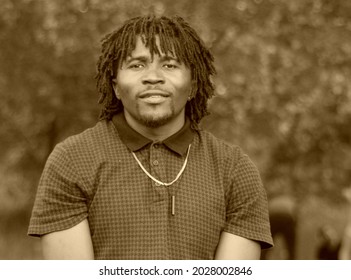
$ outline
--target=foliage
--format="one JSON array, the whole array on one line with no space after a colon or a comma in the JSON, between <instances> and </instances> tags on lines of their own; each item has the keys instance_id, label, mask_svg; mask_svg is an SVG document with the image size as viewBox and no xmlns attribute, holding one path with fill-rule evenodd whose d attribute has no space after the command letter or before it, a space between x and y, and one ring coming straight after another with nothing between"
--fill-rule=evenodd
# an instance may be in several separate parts
<instances>
[{"instance_id":1,"label":"foliage","mask_svg":"<svg viewBox=\"0 0 351 280\"><path fill-rule=\"evenodd\" d=\"M100 49L99 42L103 35L109 32L129 17L152 12L159 14L179 14L186 18L198 31L214 53L218 74L215 78L217 97L211 101L212 115L205 119L203 126L225 140L242 146L258 165L269 194L286 193L302 198L308 195L319 195L339 202L341 189L349 186L351 178L350 124L351 120L351 83L349 79L351 66L351 25L348 19L351 11L351 2L340 0L298 0L294 1L270 0L143 1L83 0L68 1L20 0L3 0L0 12L0 103L0 152L3 156L0 161L0 207L31 208L37 182L46 158L56 143L69 135L80 132L96 122L99 110L95 88L95 65Z\"/></svg>"},{"instance_id":2,"label":"foliage","mask_svg":"<svg viewBox=\"0 0 351 280\"><path fill-rule=\"evenodd\" d=\"M260 166L265 183L270 193L291 193L301 199L309 194L320 195L340 201L340 189L350 186L350 148L351 132L349 128L351 119L350 103L351 91L349 78L351 58L351 27L347 17L351 11L351 5L345 1L316 1L238 1L237 6L240 16L228 28L220 27L224 34L213 43L216 53L223 54L233 59L222 59L220 65L221 93L215 104L215 111L225 122L224 132L233 131L230 137L236 140L250 152L255 154Z\"/></svg>"}]
</instances>

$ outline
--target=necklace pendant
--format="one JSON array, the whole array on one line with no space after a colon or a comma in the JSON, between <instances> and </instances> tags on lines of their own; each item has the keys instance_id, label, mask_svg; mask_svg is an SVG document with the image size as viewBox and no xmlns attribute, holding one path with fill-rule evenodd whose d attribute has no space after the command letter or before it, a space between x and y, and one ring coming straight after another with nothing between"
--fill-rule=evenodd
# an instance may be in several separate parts
<instances>
[{"instance_id":1,"label":"necklace pendant","mask_svg":"<svg viewBox=\"0 0 351 280\"><path fill-rule=\"evenodd\" d=\"M175 197L176 196L172 195L171 200L171 213L173 217L175 214Z\"/></svg>"},{"instance_id":2,"label":"necklace pendant","mask_svg":"<svg viewBox=\"0 0 351 280\"><path fill-rule=\"evenodd\" d=\"M177 182L183 173L187 165L188 159L190 153L190 149L191 145L190 143L187 152L187 154L182 167L181 169L174 180L168 183L163 182L157 179L150 174L144 167L137 157L133 151L132 154L132 155L136 161L139 166L142 170L155 184L155 186L163 186L167 187L171 186L176 182ZM172 195L171 198L171 215L174 216L175 216L175 195Z\"/></svg>"}]
</instances>

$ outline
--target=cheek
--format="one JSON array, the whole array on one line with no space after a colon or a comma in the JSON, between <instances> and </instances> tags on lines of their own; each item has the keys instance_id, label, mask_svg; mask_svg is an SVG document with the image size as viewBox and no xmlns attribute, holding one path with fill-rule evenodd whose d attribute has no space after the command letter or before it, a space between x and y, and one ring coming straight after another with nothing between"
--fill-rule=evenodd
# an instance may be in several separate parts
<instances>
[{"instance_id":1,"label":"cheek","mask_svg":"<svg viewBox=\"0 0 351 280\"><path fill-rule=\"evenodd\" d=\"M125 80L122 79L117 81L117 92L121 100L122 99L127 99L132 98L133 94L133 93L135 90L135 85L134 87L132 83L130 83L126 80Z\"/></svg>"},{"instance_id":2,"label":"cheek","mask_svg":"<svg viewBox=\"0 0 351 280\"><path fill-rule=\"evenodd\" d=\"M133 96L131 93L131 90L128 85L122 84L120 84L117 86L117 90L116 94L117 98L121 101L124 106L130 106L129 104L132 102Z\"/></svg>"},{"instance_id":3,"label":"cheek","mask_svg":"<svg viewBox=\"0 0 351 280\"><path fill-rule=\"evenodd\" d=\"M187 98L191 95L192 91L192 84L189 80L189 82L183 84L179 89L181 92L181 96L185 99L189 99Z\"/></svg>"},{"instance_id":4,"label":"cheek","mask_svg":"<svg viewBox=\"0 0 351 280\"><path fill-rule=\"evenodd\" d=\"M187 74L187 73L183 75L178 76L174 83L173 83L176 88L181 94L188 95L192 88L192 82L190 74Z\"/></svg>"},{"instance_id":5,"label":"cheek","mask_svg":"<svg viewBox=\"0 0 351 280\"><path fill-rule=\"evenodd\" d=\"M117 74L116 82L117 84L118 89L123 92L128 92L132 91L133 87L135 87L136 83L136 78L130 75L129 75L122 70L121 71L121 72Z\"/></svg>"}]
</instances>

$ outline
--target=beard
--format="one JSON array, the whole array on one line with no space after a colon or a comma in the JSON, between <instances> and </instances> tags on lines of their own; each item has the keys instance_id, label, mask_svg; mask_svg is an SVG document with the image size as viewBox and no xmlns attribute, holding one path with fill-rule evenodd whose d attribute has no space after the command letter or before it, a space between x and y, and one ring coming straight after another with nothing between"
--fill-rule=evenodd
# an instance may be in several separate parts
<instances>
[{"instance_id":1,"label":"beard","mask_svg":"<svg viewBox=\"0 0 351 280\"><path fill-rule=\"evenodd\" d=\"M162 126L170 122L176 115L173 106L169 107L169 111L164 113L164 114L155 114L150 113L150 114L145 113L141 113L138 109L139 114L133 117L145 126L151 128L157 128Z\"/></svg>"}]
</instances>

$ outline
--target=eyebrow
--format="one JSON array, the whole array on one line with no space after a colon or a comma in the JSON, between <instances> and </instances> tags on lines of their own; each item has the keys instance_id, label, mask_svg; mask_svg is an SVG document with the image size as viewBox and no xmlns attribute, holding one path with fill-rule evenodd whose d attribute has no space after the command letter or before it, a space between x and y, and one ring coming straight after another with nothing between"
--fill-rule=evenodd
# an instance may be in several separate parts
<instances>
[{"instance_id":1,"label":"eyebrow","mask_svg":"<svg viewBox=\"0 0 351 280\"><path fill-rule=\"evenodd\" d=\"M179 63L181 63L181 61L176 57L168 55L164 55L166 56L161 56L161 60L162 62L167 61L173 60Z\"/></svg>"},{"instance_id":2,"label":"eyebrow","mask_svg":"<svg viewBox=\"0 0 351 280\"><path fill-rule=\"evenodd\" d=\"M133 56L128 56L125 60L126 63L129 63L135 61L140 61L144 62L148 60L149 58L146 56L139 56L131 57Z\"/></svg>"},{"instance_id":3,"label":"eyebrow","mask_svg":"<svg viewBox=\"0 0 351 280\"><path fill-rule=\"evenodd\" d=\"M151 57L142 55L140 56L128 56L125 61L126 63L130 63L135 61L146 62L150 60L150 58ZM176 63L181 63L181 62L178 58L168 55L164 55L160 57L160 61L163 62L172 60L178 62Z\"/></svg>"}]
</instances>

